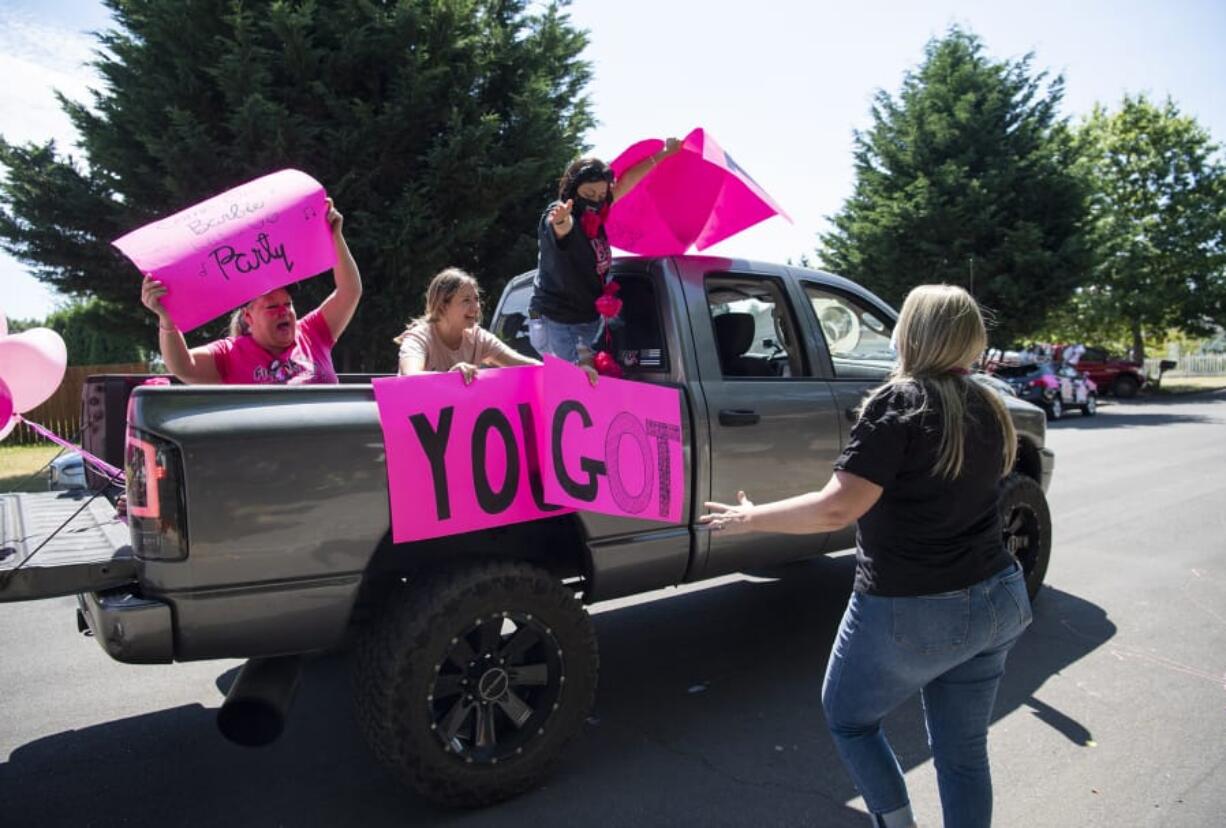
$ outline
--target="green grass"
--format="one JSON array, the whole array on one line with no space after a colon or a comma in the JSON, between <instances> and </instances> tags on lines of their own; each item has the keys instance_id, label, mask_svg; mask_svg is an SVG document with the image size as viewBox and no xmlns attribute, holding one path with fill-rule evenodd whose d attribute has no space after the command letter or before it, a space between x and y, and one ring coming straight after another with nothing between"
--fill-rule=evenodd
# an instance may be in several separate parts
<instances>
[{"instance_id":1,"label":"green grass","mask_svg":"<svg viewBox=\"0 0 1226 828\"><path fill-rule=\"evenodd\" d=\"M1159 388L1154 390L1154 393L1164 395L1174 395L1226 389L1226 376L1198 376L1194 377L1168 377L1163 379Z\"/></svg>"},{"instance_id":2,"label":"green grass","mask_svg":"<svg viewBox=\"0 0 1226 828\"><path fill-rule=\"evenodd\" d=\"M58 446L42 444L38 445L0 445L0 493L16 491L41 491L47 488L45 472L30 480L30 475L39 470L59 452Z\"/></svg>"}]
</instances>

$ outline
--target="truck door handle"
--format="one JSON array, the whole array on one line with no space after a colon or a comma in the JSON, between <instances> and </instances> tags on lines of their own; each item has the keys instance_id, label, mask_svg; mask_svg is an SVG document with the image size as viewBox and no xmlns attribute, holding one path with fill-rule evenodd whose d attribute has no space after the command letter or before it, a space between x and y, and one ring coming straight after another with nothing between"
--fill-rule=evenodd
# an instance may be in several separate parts
<instances>
[{"instance_id":1,"label":"truck door handle","mask_svg":"<svg viewBox=\"0 0 1226 828\"><path fill-rule=\"evenodd\" d=\"M742 410L724 409L719 411L719 421L721 425L730 427L737 426L746 426L756 424L760 421L760 416L757 412L750 410Z\"/></svg>"}]
</instances>

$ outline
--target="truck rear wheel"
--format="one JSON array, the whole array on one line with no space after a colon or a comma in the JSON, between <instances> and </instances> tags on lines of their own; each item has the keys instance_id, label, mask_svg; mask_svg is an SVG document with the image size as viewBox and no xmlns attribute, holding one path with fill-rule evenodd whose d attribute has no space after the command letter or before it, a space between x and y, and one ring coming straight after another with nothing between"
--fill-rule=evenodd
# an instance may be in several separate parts
<instances>
[{"instance_id":1,"label":"truck rear wheel","mask_svg":"<svg viewBox=\"0 0 1226 828\"><path fill-rule=\"evenodd\" d=\"M1020 563L1025 573L1028 595L1034 601L1043 583L1050 559L1052 540L1052 526L1049 508L1042 488L1036 481L1022 473L1014 472L1001 484L1000 509L1005 547Z\"/></svg>"},{"instance_id":2,"label":"truck rear wheel","mask_svg":"<svg viewBox=\"0 0 1226 828\"><path fill-rule=\"evenodd\" d=\"M579 731L594 702L598 668L597 644L591 619L570 591L552 575L524 563L492 562L432 573L391 595L380 617L362 639L356 653L355 692L359 722L375 754L395 775L428 799L451 806L478 807L510 798L538 784L559 757L566 742Z\"/></svg>"}]
</instances>

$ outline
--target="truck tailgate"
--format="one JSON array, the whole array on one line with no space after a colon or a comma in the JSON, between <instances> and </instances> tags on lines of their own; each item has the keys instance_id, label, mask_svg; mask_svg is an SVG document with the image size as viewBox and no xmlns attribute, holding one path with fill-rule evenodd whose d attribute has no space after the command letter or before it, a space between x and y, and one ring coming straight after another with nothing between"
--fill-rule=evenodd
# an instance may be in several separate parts
<instances>
[{"instance_id":1,"label":"truck tailgate","mask_svg":"<svg viewBox=\"0 0 1226 828\"><path fill-rule=\"evenodd\" d=\"M132 582L136 579L136 564L129 542L128 526L116 517L115 508L103 497L87 503L89 496L82 491L0 494L0 602L21 601L98 591ZM51 534L71 517L69 523L39 549Z\"/></svg>"}]
</instances>

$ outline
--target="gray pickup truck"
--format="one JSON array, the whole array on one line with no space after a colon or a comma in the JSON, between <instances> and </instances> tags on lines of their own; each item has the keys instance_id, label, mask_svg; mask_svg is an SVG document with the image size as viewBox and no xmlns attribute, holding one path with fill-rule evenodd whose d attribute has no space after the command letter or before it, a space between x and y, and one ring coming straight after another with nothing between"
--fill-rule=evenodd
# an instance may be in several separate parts
<instances>
[{"instance_id":1,"label":"gray pickup truck","mask_svg":"<svg viewBox=\"0 0 1226 828\"><path fill-rule=\"evenodd\" d=\"M0 601L79 594L78 624L119 661L140 663L248 657L219 712L221 730L240 744L264 744L280 733L304 655L351 646L358 718L373 750L394 774L432 800L469 806L493 803L536 785L582 725L594 701L599 663L594 627L582 605L747 570L757 571L853 547L854 528L815 536L723 536L698 529L705 500L731 501L739 487L761 502L823 487L855 419L857 404L888 372L894 311L867 291L837 276L805 269L710 257L620 258L614 265L626 322L614 341L628 378L680 390L687 489L680 523L669 524L583 512L403 546L391 541L383 438L369 382L304 388L158 386L87 391L86 416L107 421L93 447L104 454L117 452L116 422L125 430L126 527L106 500L80 501L67 494L5 496L1 504L5 554L0 561ZM1053 468L1042 410L1008 397L1020 440L1016 470L1002 484L1003 541L1025 567L1032 598L1042 584L1052 541L1045 491ZM491 322L493 332L528 354L527 313L532 273L509 282ZM29 557L43 536L77 511L76 530Z\"/></svg>"}]
</instances>

